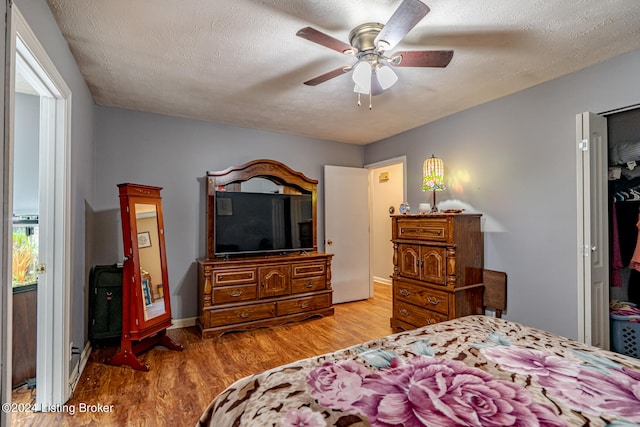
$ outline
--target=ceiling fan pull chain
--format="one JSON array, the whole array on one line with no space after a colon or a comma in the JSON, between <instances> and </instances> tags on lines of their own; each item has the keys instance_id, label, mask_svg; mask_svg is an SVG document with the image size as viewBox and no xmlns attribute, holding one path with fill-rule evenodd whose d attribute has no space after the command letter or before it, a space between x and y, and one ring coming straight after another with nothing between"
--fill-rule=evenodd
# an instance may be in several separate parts
<instances>
[{"instance_id":1,"label":"ceiling fan pull chain","mask_svg":"<svg viewBox=\"0 0 640 427\"><path fill-rule=\"evenodd\" d=\"M369 109L372 110L372 92L370 89L369 96Z\"/></svg>"},{"instance_id":2,"label":"ceiling fan pull chain","mask_svg":"<svg viewBox=\"0 0 640 427\"><path fill-rule=\"evenodd\" d=\"M361 105L361 96L359 92L358 95L358 99L357 106L360 107Z\"/></svg>"}]
</instances>

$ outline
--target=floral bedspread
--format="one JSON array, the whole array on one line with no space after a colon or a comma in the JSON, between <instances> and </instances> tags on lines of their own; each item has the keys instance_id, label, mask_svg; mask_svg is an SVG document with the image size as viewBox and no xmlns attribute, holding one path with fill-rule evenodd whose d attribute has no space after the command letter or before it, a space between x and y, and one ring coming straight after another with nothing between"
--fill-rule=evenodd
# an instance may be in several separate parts
<instances>
[{"instance_id":1,"label":"floral bedspread","mask_svg":"<svg viewBox=\"0 0 640 427\"><path fill-rule=\"evenodd\" d=\"M582 425L615 427L640 425L640 360L595 348L542 331L505 320L482 316L469 316L389 336L325 355L302 360L241 379L217 396L203 414L198 424L216 427L239 426L261 427L265 426L308 427L333 426L348 427L371 426L549 426Z\"/></svg>"}]
</instances>

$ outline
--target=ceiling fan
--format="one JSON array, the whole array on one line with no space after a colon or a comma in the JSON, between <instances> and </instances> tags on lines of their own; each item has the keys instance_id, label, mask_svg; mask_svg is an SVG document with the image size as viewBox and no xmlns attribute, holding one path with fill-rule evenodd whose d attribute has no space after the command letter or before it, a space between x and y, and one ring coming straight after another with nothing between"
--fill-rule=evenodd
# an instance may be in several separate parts
<instances>
[{"instance_id":1,"label":"ceiling fan","mask_svg":"<svg viewBox=\"0 0 640 427\"><path fill-rule=\"evenodd\" d=\"M405 51L395 52L388 56L385 52L393 49L412 28L425 17L430 10L428 6L418 0L403 0L385 25L372 22L361 24L350 31L348 44L311 27L305 27L298 31L295 35L344 54L355 56L357 60L354 64L340 67L304 82L305 85L315 86L336 77L352 71L352 78L355 84L354 92L358 93L358 105L360 105L360 94L369 95L371 108L371 96L379 95L389 88L397 81L397 77L389 65L393 67L446 67L450 62L453 56L453 50Z\"/></svg>"}]
</instances>

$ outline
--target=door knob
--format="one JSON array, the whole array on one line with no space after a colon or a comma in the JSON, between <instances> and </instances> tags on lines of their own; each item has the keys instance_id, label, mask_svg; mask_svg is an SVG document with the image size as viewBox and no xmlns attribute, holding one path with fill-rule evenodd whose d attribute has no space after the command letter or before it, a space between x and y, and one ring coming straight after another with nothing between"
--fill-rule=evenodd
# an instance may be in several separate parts
<instances>
[{"instance_id":1,"label":"door knob","mask_svg":"<svg viewBox=\"0 0 640 427\"><path fill-rule=\"evenodd\" d=\"M327 242L327 245L332 245L333 243L333 241L329 239Z\"/></svg>"}]
</instances>

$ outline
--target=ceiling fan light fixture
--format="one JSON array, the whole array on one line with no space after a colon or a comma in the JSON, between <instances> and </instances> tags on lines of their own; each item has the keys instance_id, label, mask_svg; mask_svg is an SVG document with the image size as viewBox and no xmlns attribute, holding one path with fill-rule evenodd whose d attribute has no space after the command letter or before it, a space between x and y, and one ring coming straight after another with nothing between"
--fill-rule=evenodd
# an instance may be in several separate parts
<instances>
[{"instance_id":1,"label":"ceiling fan light fixture","mask_svg":"<svg viewBox=\"0 0 640 427\"><path fill-rule=\"evenodd\" d=\"M394 85L398 81L398 77L390 67L383 64L376 72L377 77L379 83L383 90L387 89Z\"/></svg>"},{"instance_id":2,"label":"ceiling fan light fixture","mask_svg":"<svg viewBox=\"0 0 640 427\"><path fill-rule=\"evenodd\" d=\"M371 65L366 61L361 61L353 67L352 78L355 84L354 91L360 93L369 94L371 90Z\"/></svg>"}]
</instances>

